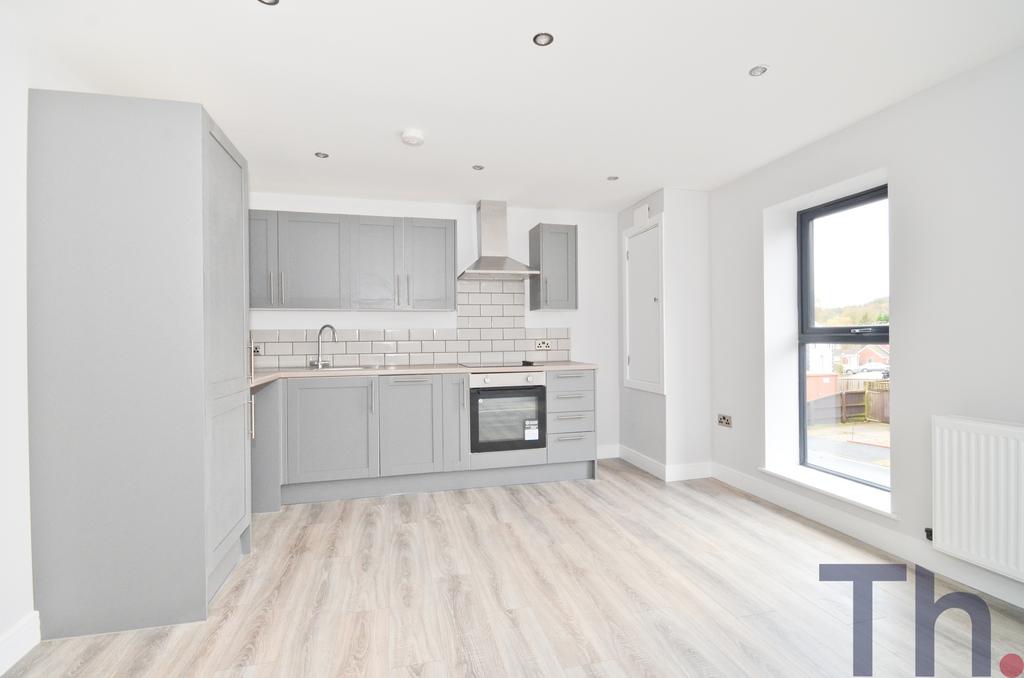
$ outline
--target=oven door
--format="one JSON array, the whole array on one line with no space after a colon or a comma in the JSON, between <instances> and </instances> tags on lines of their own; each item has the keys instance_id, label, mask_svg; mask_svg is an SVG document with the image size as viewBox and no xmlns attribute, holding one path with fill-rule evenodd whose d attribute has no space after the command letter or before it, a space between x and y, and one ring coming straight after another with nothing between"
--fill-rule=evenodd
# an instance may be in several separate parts
<instances>
[{"instance_id":1,"label":"oven door","mask_svg":"<svg viewBox=\"0 0 1024 678\"><path fill-rule=\"evenodd\" d=\"M544 386L523 387L471 388L471 452L475 453L542 448L546 447L546 390Z\"/></svg>"}]
</instances>

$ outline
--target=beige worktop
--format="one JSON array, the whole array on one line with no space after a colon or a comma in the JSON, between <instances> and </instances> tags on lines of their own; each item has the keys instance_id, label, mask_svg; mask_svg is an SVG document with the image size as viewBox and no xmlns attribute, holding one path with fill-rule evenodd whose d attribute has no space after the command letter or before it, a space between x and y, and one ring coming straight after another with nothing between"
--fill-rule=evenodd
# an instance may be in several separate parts
<instances>
[{"instance_id":1,"label":"beige worktop","mask_svg":"<svg viewBox=\"0 0 1024 678\"><path fill-rule=\"evenodd\" d=\"M285 368L256 370L250 384L253 388L264 385L279 379L317 377L376 376L399 375L448 374L557 371L574 370L598 370L595 364L571 361L554 361L541 363L531 366L472 366L468 367L456 364L413 365L407 366L347 368L330 368L318 370L310 368Z\"/></svg>"}]
</instances>

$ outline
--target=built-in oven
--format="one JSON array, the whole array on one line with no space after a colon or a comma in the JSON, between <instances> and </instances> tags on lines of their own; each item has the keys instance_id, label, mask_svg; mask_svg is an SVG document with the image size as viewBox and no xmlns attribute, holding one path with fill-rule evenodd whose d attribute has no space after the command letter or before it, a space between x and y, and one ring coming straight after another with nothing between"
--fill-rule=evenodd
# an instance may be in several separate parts
<instances>
[{"instance_id":1,"label":"built-in oven","mask_svg":"<svg viewBox=\"0 0 1024 678\"><path fill-rule=\"evenodd\" d=\"M471 453L479 453L516 450L526 450L546 447L546 398L545 375L543 371L470 374L471 402Z\"/></svg>"}]
</instances>

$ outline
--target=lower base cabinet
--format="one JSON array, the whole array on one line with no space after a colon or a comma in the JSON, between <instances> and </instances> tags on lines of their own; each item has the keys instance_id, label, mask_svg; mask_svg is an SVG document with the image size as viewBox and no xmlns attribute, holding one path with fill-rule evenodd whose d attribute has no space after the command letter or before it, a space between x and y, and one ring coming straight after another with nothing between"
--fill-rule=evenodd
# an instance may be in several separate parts
<instances>
[{"instance_id":1,"label":"lower base cabinet","mask_svg":"<svg viewBox=\"0 0 1024 678\"><path fill-rule=\"evenodd\" d=\"M443 471L443 448L442 375L408 376L380 377L380 475L385 476L408 475Z\"/></svg>"},{"instance_id":2,"label":"lower base cabinet","mask_svg":"<svg viewBox=\"0 0 1024 678\"><path fill-rule=\"evenodd\" d=\"M343 378L321 377L289 380L287 396L287 484L376 477L380 476L380 451L377 377L349 377Z\"/></svg>"}]
</instances>

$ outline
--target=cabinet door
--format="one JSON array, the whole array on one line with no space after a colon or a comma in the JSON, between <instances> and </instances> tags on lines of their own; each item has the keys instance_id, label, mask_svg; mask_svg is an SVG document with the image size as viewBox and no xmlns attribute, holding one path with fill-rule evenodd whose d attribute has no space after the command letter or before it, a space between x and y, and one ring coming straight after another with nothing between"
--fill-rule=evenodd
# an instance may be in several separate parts
<instances>
[{"instance_id":1,"label":"cabinet door","mask_svg":"<svg viewBox=\"0 0 1024 678\"><path fill-rule=\"evenodd\" d=\"M381 377L380 409L381 476L386 476L425 473L443 470L442 443L442 398L441 376L414 376Z\"/></svg>"},{"instance_id":2,"label":"cabinet door","mask_svg":"<svg viewBox=\"0 0 1024 678\"><path fill-rule=\"evenodd\" d=\"M470 455L469 379L467 375L449 374L443 376L443 388L442 405L444 418L443 425L443 471L469 470Z\"/></svg>"},{"instance_id":3,"label":"cabinet door","mask_svg":"<svg viewBox=\"0 0 1024 678\"><path fill-rule=\"evenodd\" d=\"M344 281L347 265L347 256L343 261L343 254L347 254L348 246L344 241L340 215L279 212L278 218L279 266L278 281L281 306L288 308L317 308L330 309L345 308L347 304Z\"/></svg>"},{"instance_id":4,"label":"cabinet door","mask_svg":"<svg viewBox=\"0 0 1024 678\"><path fill-rule=\"evenodd\" d=\"M379 435L377 408L376 377L321 378L289 379L287 401L287 483L297 483L375 477L380 476Z\"/></svg>"},{"instance_id":5,"label":"cabinet door","mask_svg":"<svg viewBox=\"0 0 1024 678\"><path fill-rule=\"evenodd\" d=\"M248 237L247 172L244 160L211 122L207 120L203 146L204 210L204 278L203 293L205 374L207 398L215 398L248 390L248 288L247 241Z\"/></svg>"},{"instance_id":6,"label":"cabinet door","mask_svg":"<svg viewBox=\"0 0 1024 678\"><path fill-rule=\"evenodd\" d=\"M209 567L219 563L224 551L249 524L250 512L249 488L250 484L250 403L247 391L220 398L209 403L207 416L208 422L205 461L206 546Z\"/></svg>"},{"instance_id":7,"label":"cabinet door","mask_svg":"<svg viewBox=\"0 0 1024 678\"><path fill-rule=\"evenodd\" d=\"M393 310L399 306L399 285L401 254L401 219L384 217L352 216L346 217L352 245L352 307L356 309L380 309Z\"/></svg>"},{"instance_id":8,"label":"cabinet door","mask_svg":"<svg viewBox=\"0 0 1024 678\"><path fill-rule=\"evenodd\" d=\"M405 218L404 223L404 293L402 297L406 307L419 310L453 310L455 306L455 222L451 220L416 218Z\"/></svg>"},{"instance_id":9,"label":"cabinet door","mask_svg":"<svg viewBox=\"0 0 1024 678\"><path fill-rule=\"evenodd\" d=\"M554 309L577 309L577 245L576 226L545 224L541 229L540 256L541 308Z\"/></svg>"},{"instance_id":10,"label":"cabinet door","mask_svg":"<svg viewBox=\"0 0 1024 678\"><path fill-rule=\"evenodd\" d=\"M278 216L276 212L268 211L250 210L249 215L249 264L250 308L269 308L278 305L279 299L276 282L279 269L278 262Z\"/></svg>"}]
</instances>

